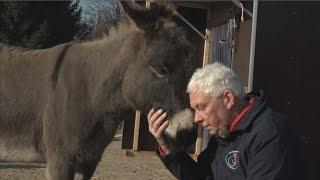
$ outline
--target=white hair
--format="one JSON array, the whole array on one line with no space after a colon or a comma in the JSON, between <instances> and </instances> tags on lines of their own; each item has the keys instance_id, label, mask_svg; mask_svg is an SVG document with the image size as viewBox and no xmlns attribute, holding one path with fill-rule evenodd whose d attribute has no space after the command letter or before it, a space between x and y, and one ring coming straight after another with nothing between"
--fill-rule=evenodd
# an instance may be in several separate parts
<instances>
[{"instance_id":1,"label":"white hair","mask_svg":"<svg viewBox=\"0 0 320 180\"><path fill-rule=\"evenodd\" d=\"M197 91L203 92L211 95L215 97L221 95L225 90L229 90L233 92L237 97L243 97L245 94L242 84L239 77L238 76L233 70L220 63L212 63L214 64L209 64L204 66L204 67L197 69L195 73L192 75L191 79L188 84L187 91L189 93Z\"/></svg>"}]
</instances>

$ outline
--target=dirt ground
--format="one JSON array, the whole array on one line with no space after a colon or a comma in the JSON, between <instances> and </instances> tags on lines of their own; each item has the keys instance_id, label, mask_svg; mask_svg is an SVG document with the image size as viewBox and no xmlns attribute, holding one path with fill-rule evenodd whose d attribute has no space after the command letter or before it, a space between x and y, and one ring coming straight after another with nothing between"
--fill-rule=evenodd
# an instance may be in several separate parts
<instances>
[{"instance_id":1,"label":"dirt ground","mask_svg":"<svg viewBox=\"0 0 320 180\"><path fill-rule=\"evenodd\" d=\"M115 140L108 146L103 155L103 157L97 168L95 173L92 178L92 180L174 180L175 178L170 173L163 165L157 156L153 153L129 153L129 155L125 155L124 150L121 150L121 141ZM8 163L0 162L0 180L45 180L45 164L34 164L12 163Z\"/></svg>"}]
</instances>

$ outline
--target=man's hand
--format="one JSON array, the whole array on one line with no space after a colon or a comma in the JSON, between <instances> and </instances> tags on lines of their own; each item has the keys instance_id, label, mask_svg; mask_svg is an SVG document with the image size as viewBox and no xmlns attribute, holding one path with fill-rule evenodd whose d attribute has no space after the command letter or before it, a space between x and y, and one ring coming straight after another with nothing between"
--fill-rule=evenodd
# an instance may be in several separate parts
<instances>
[{"instance_id":1,"label":"man's hand","mask_svg":"<svg viewBox=\"0 0 320 180\"><path fill-rule=\"evenodd\" d=\"M156 111L152 108L149 112L147 117L148 119L149 128L149 132L153 135L158 143L159 144L166 155L170 154L171 152L164 140L163 135L164 130L168 127L169 123L169 121L165 120L167 115L168 114L161 109L160 109L155 112Z\"/></svg>"}]
</instances>

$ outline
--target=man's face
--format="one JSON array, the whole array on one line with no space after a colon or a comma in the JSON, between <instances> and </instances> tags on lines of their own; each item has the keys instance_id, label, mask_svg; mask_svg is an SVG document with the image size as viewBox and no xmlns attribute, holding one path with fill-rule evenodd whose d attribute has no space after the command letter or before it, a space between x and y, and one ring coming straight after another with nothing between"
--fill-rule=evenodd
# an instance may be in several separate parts
<instances>
[{"instance_id":1,"label":"man's face","mask_svg":"<svg viewBox=\"0 0 320 180\"><path fill-rule=\"evenodd\" d=\"M194 122L200 124L206 129L208 130L210 134L214 135L225 136L223 135L227 129L229 133L229 122L230 112L224 102L224 97L223 95L216 97L214 97L208 94L202 92L196 91L195 92L191 92L189 95L191 108L194 109L195 113Z\"/></svg>"}]
</instances>

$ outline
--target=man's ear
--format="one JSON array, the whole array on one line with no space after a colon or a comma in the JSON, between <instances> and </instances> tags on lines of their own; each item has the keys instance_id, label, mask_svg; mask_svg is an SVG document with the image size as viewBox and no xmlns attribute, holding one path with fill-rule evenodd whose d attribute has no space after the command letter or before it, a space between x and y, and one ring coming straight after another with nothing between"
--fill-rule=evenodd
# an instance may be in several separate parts
<instances>
[{"instance_id":1,"label":"man's ear","mask_svg":"<svg viewBox=\"0 0 320 180\"><path fill-rule=\"evenodd\" d=\"M159 19L161 18L165 18L169 17L173 15L173 13L172 9L168 6L162 3L152 3L150 10L134 2L127 0L120 0L120 2L126 14L135 22L138 27L146 32L151 32L158 28L159 28L160 24Z\"/></svg>"},{"instance_id":2,"label":"man's ear","mask_svg":"<svg viewBox=\"0 0 320 180\"><path fill-rule=\"evenodd\" d=\"M228 90L226 90L223 94L223 101L225 106L229 109L231 109L233 107L235 99L234 93L232 91Z\"/></svg>"}]
</instances>

